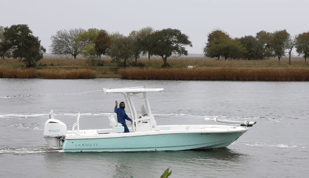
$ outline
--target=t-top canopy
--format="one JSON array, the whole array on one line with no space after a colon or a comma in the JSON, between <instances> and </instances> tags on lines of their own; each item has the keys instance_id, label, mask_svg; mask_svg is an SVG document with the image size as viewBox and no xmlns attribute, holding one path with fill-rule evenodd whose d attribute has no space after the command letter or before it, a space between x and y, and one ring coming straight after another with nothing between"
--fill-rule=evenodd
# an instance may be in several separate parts
<instances>
[{"instance_id":1,"label":"t-top canopy","mask_svg":"<svg viewBox=\"0 0 309 178\"><path fill-rule=\"evenodd\" d=\"M162 91L165 89L163 88L153 88L137 87L132 87L128 88L120 88L112 89L108 88L110 89L103 88L103 90L105 94L112 93L133 93L135 94L140 93L153 92Z\"/></svg>"}]
</instances>

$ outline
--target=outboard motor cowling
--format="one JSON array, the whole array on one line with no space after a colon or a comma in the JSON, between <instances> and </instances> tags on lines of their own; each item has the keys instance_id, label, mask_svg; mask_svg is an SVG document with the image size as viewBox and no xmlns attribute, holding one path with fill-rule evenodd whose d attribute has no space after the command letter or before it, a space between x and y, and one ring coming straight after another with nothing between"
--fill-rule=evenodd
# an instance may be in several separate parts
<instances>
[{"instance_id":1,"label":"outboard motor cowling","mask_svg":"<svg viewBox=\"0 0 309 178\"><path fill-rule=\"evenodd\" d=\"M46 140L48 144L49 148L62 148L63 142L64 142L67 131L67 126L62 122L56 119L52 119L54 118L50 119L45 122L44 133L44 137Z\"/></svg>"}]
</instances>

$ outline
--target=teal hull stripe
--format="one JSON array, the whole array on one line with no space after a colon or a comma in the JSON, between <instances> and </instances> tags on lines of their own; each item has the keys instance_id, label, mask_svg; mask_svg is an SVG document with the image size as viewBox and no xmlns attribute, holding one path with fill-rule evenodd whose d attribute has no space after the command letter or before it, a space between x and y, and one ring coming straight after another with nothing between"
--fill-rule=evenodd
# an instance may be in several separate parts
<instances>
[{"instance_id":1,"label":"teal hull stripe","mask_svg":"<svg viewBox=\"0 0 309 178\"><path fill-rule=\"evenodd\" d=\"M158 135L136 136L129 137L107 138L85 139L69 139L65 141L63 148L64 152L125 152L148 151L172 151L185 150L206 148L215 148L226 147L236 140L239 137L244 133L242 132L235 132L233 133L217 133L213 134L197 133L172 134Z\"/></svg>"}]
</instances>

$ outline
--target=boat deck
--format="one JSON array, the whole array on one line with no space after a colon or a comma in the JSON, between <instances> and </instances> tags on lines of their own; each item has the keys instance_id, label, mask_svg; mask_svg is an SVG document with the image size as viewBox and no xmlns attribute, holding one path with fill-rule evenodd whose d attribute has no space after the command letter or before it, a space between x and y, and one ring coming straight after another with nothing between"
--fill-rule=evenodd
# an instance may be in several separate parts
<instances>
[{"instance_id":1,"label":"boat deck","mask_svg":"<svg viewBox=\"0 0 309 178\"><path fill-rule=\"evenodd\" d=\"M127 137L134 136L151 135L172 134L177 134L177 133L181 134L186 133L202 133L206 134L217 133L225 133L242 132L246 132L248 128L239 126L215 125L161 125L156 127L158 128L158 129L154 131L138 132L134 132L129 126L130 133L121 133L113 132L112 128L106 129L99 129L72 131L67 131L66 139L71 139L102 138L106 138L111 137L109 138L120 137Z\"/></svg>"}]
</instances>

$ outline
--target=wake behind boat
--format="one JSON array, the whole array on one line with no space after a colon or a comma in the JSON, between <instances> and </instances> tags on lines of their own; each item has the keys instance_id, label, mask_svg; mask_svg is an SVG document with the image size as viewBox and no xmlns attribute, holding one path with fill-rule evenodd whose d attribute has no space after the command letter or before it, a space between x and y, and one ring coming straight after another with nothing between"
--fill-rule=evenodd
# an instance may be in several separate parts
<instances>
[{"instance_id":1,"label":"wake behind boat","mask_svg":"<svg viewBox=\"0 0 309 178\"><path fill-rule=\"evenodd\" d=\"M114 114L109 115L110 128L102 129L79 130L79 122L80 114L78 114L77 121L73 126L71 131L67 130L67 126L62 122L53 118L53 112L50 113L50 119L46 121L44 131L44 136L50 148L63 149L64 152L126 152L149 151L172 151L198 149L209 149L226 147L236 140L252 126L256 123L254 122L223 121L216 119L214 121L226 123L228 125L157 125L155 118L152 114L149 102L147 96L147 92L159 92L165 90L162 88L153 88L135 87L133 88L103 89L105 94L111 93L122 94L126 101L131 117L133 123L129 133L124 133L124 128L116 121ZM145 103L141 105L141 113L137 113L133 98L140 99Z\"/></svg>"}]
</instances>

